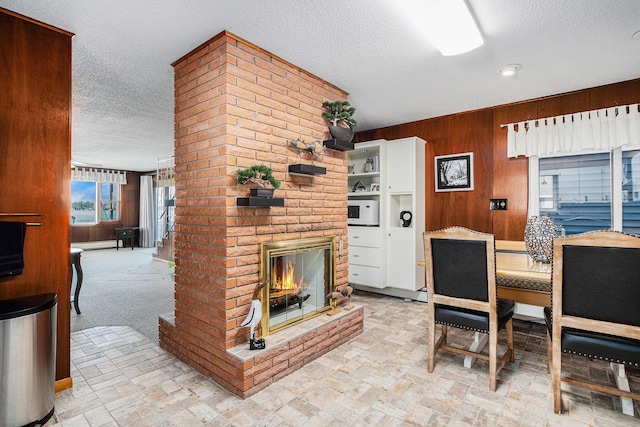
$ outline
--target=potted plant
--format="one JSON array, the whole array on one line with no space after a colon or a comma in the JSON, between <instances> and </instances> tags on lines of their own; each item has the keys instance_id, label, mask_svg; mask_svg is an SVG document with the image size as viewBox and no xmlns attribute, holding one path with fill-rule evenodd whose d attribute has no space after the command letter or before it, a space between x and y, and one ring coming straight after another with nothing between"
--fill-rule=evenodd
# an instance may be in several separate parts
<instances>
[{"instance_id":1,"label":"potted plant","mask_svg":"<svg viewBox=\"0 0 640 427\"><path fill-rule=\"evenodd\" d=\"M262 164L260 165L254 165L244 169L237 170L236 175L237 183L245 185L246 184L252 185L255 187L250 189L250 195L256 197L273 197L273 190L280 187L280 181L274 178L272 169Z\"/></svg>"},{"instance_id":2,"label":"potted plant","mask_svg":"<svg viewBox=\"0 0 640 427\"><path fill-rule=\"evenodd\" d=\"M332 102L326 101L322 105L327 111L323 112L322 114L329 124L329 131L332 137L339 140L350 142L353 138L354 134L353 129L357 124L356 120L353 117L356 109L350 106L349 102L343 101L336 101Z\"/></svg>"}]
</instances>

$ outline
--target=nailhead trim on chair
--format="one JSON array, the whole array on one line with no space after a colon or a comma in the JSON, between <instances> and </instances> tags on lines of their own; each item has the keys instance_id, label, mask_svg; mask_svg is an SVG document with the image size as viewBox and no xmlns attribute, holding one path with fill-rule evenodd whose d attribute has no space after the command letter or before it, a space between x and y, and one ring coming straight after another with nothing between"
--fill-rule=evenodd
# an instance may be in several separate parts
<instances>
[{"instance_id":1,"label":"nailhead trim on chair","mask_svg":"<svg viewBox=\"0 0 640 427\"><path fill-rule=\"evenodd\" d=\"M562 352L564 353L576 355L584 357L587 357L591 359L603 360L604 361L627 365L629 366L636 367L640 367L639 363L630 362L618 360L614 360L610 358L607 357L595 356L588 354L584 354L579 352L564 350L563 348Z\"/></svg>"},{"instance_id":2,"label":"nailhead trim on chair","mask_svg":"<svg viewBox=\"0 0 640 427\"><path fill-rule=\"evenodd\" d=\"M449 322L444 322L436 321L436 324L439 324L447 326L455 327L461 329L471 330L472 331L484 333L489 333L487 332L489 331L475 328L472 328L455 324L447 323Z\"/></svg>"}]
</instances>

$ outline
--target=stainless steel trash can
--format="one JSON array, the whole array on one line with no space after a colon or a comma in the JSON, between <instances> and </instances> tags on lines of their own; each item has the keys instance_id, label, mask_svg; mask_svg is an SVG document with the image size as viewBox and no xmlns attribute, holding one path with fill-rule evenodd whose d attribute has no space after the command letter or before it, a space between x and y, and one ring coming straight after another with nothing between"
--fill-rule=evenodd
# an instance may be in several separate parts
<instances>
[{"instance_id":1,"label":"stainless steel trash can","mask_svg":"<svg viewBox=\"0 0 640 427\"><path fill-rule=\"evenodd\" d=\"M0 300L0 427L8 427L43 424L53 415L55 394L56 323L57 306L56 294L43 294L34 296L5 300Z\"/></svg>"}]
</instances>

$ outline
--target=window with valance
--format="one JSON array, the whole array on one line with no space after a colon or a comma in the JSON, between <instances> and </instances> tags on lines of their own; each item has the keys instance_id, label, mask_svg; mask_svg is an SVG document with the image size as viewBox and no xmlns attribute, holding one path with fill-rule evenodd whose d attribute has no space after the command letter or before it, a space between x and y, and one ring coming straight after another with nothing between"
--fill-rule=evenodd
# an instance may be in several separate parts
<instances>
[{"instance_id":1,"label":"window with valance","mask_svg":"<svg viewBox=\"0 0 640 427\"><path fill-rule=\"evenodd\" d=\"M105 221L118 221L120 216L120 197L121 191L120 186L127 184L126 172L100 169L78 168L73 168L71 175L71 223L77 225L90 225Z\"/></svg>"},{"instance_id":2,"label":"window with valance","mask_svg":"<svg viewBox=\"0 0 640 427\"><path fill-rule=\"evenodd\" d=\"M525 156L529 158L529 215L549 215L570 234L599 229L614 229L640 235L640 113L638 103L515 123L507 124L508 157Z\"/></svg>"}]
</instances>

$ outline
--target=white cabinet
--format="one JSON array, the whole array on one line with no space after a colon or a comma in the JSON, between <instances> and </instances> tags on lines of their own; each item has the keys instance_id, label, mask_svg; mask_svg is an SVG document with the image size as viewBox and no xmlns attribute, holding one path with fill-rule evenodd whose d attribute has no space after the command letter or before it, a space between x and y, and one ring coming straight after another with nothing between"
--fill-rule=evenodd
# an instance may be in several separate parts
<instances>
[{"instance_id":1,"label":"white cabinet","mask_svg":"<svg viewBox=\"0 0 640 427\"><path fill-rule=\"evenodd\" d=\"M387 265L387 278L386 282L387 286L397 288L412 290L420 289L422 286L416 288L415 284L415 265L412 265L414 259L416 259L413 245L411 243L413 236L413 230L403 228L393 227L389 229L386 241L387 245L388 260Z\"/></svg>"},{"instance_id":2,"label":"white cabinet","mask_svg":"<svg viewBox=\"0 0 640 427\"><path fill-rule=\"evenodd\" d=\"M351 283L374 287L379 287L383 284L382 275L383 270L382 267L383 262L381 242L382 236L380 232L381 228L377 227L348 226L349 236L348 235L349 248L349 282Z\"/></svg>"},{"instance_id":3,"label":"white cabinet","mask_svg":"<svg viewBox=\"0 0 640 427\"><path fill-rule=\"evenodd\" d=\"M348 162L350 170L348 181L348 196L350 200L370 199L379 201L380 215L380 225L376 227L349 226L349 282L375 288L393 288L412 291L418 290L424 287L424 267L418 267L417 262L423 259L423 236L425 220L425 142L419 138L413 137L390 141L380 140L356 144L356 149L348 153ZM404 212L408 212L412 217L411 222L405 227L399 216ZM374 162L373 171L371 166L365 165Z\"/></svg>"},{"instance_id":4,"label":"white cabinet","mask_svg":"<svg viewBox=\"0 0 640 427\"><path fill-rule=\"evenodd\" d=\"M387 145L387 160L386 164L388 173L387 188L389 192L411 192L415 191L415 156L416 154L414 146L413 138L408 139L389 141ZM422 161L424 165L424 155Z\"/></svg>"},{"instance_id":5,"label":"white cabinet","mask_svg":"<svg viewBox=\"0 0 640 427\"><path fill-rule=\"evenodd\" d=\"M387 145L387 167L388 185L384 197L387 211L386 236L387 253L386 264L386 286L415 292L425 287L424 267L418 267L418 261L424 259L423 234L425 230L425 140L415 137L390 141ZM403 221L401 217L411 219Z\"/></svg>"}]
</instances>

